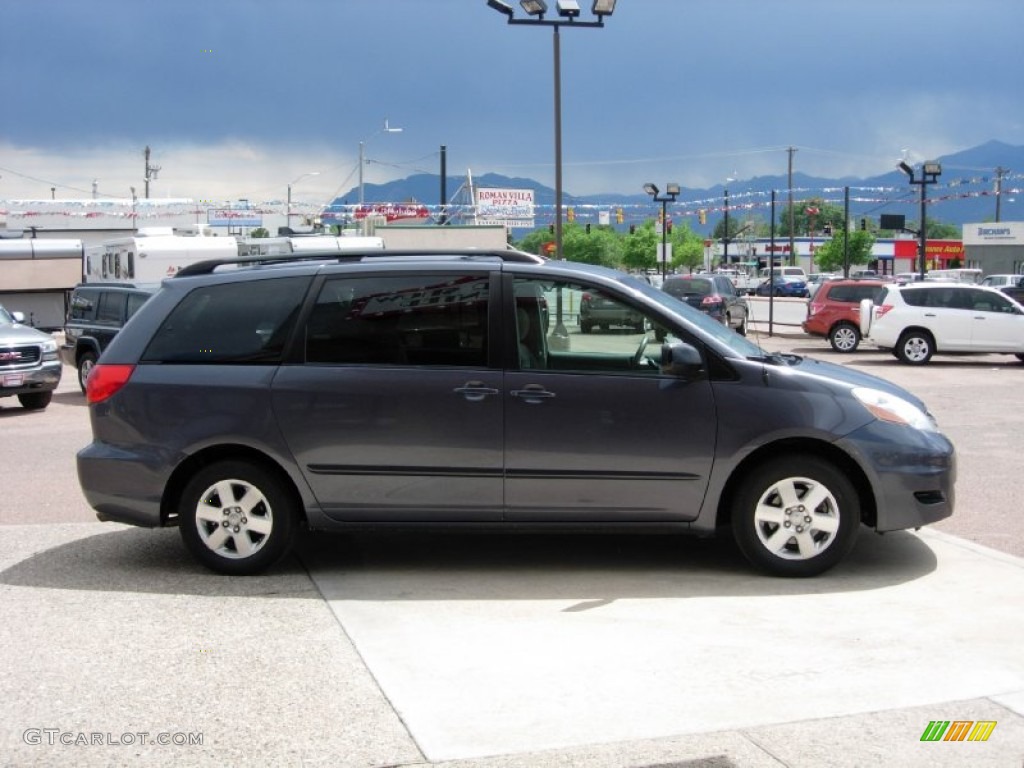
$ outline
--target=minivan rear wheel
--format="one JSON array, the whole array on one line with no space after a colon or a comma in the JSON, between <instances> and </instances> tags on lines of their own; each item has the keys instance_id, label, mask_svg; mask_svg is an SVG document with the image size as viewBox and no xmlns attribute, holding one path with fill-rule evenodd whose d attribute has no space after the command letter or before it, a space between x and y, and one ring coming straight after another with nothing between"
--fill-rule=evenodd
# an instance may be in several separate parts
<instances>
[{"instance_id":1,"label":"minivan rear wheel","mask_svg":"<svg viewBox=\"0 0 1024 768\"><path fill-rule=\"evenodd\" d=\"M852 548L859 526L859 498L855 487L835 465L818 457L800 454L782 457L765 462L744 478L735 499L732 514L733 535L741 551L756 566L776 576L807 577L822 573L837 564Z\"/></svg>"},{"instance_id":2,"label":"minivan rear wheel","mask_svg":"<svg viewBox=\"0 0 1024 768\"><path fill-rule=\"evenodd\" d=\"M217 572L232 575L250 575L262 572L282 558L290 550L297 519L295 507L283 481L265 467L247 461L231 460L214 463L201 469L189 480L182 494L179 506L179 527L184 544L194 557L205 566Z\"/></svg>"}]
</instances>

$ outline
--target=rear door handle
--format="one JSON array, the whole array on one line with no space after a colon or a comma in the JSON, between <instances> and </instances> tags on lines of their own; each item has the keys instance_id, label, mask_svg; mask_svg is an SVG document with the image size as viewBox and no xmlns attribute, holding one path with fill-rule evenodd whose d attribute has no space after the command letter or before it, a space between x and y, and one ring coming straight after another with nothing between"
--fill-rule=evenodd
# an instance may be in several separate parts
<instances>
[{"instance_id":1,"label":"rear door handle","mask_svg":"<svg viewBox=\"0 0 1024 768\"><path fill-rule=\"evenodd\" d=\"M543 400L554 398L556 394L545 389L543 385L537 384L531 384L521 389L511 391L511 395L521 399L530 404L540 404Z\"/></svg>"},{"instance_id":2,"label":"rear door handle","mask_svg":"<svg viewBox=\"0 0 1024 768\"><path fill-rule=\"evenodd\" d=\"M467 400L471 402L478 402L484 400L487 396L499 395L499 389L486 386L483 382L477 381L470 381L464 385L453 390L456 394L460 394Z\"/></svg>"}]
</instances>

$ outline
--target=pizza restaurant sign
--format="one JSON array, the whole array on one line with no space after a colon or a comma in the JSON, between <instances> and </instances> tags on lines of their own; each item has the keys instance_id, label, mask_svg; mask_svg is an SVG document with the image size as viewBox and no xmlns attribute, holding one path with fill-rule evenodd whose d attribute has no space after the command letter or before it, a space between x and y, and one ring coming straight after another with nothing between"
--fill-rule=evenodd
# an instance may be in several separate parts
<instances>
[{"instance_id":1,"label":"pizza restaurant sign","mask_svg":"<svg viewBox=\"0 0 1024 768\"><path fill-rule=\"evenodd\" d=\"M476 212L478 224L499 224L508 227L523 227L532 228L534 224L534 189L477 188L476 193Z\"/></svg>"}]
</instances>

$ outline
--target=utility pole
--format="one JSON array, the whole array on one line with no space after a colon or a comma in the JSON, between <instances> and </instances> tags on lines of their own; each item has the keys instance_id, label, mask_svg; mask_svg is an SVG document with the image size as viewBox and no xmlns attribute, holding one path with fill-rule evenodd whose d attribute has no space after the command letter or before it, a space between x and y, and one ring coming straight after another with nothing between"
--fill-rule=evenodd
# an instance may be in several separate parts
<instances>
[{"instance_id":1,"label":"utility pole","mask_svg":"<svg viewBox=\"0 0 1024 768\"><path fill-rule=\"evenodd\" d=\"M149 184L151 179L155 180L162 167L149 164L151 151L147 144L144 151L145 164L144 185L144 198L148 199L150 196Z\"/></svg>"},{"instance_id":2,"label":"utility pole","mask_svg":"<svg viewBox=\"0 0 1024 768\"><path fill-rule=\"evenodd\" d=\"M1001 195L1002 179L1007 170L1000 167L995 168L996 175L995 188L996 205L995 214L995 222L1000 222L1001 206Z\"/></svg>"},{"instance_id":3,"label":"utility pole","mask_svg":"<svg viewBox=\"0 0 1024 768\"><path fill-rule=\"evenodd\" d=\"M789 221L789 242L790 264L796 265L795 242L795 232L793 190L793 157L797 149L791 146L787 149L788 155L788 199Z\"/></svg>"}]
</instances>

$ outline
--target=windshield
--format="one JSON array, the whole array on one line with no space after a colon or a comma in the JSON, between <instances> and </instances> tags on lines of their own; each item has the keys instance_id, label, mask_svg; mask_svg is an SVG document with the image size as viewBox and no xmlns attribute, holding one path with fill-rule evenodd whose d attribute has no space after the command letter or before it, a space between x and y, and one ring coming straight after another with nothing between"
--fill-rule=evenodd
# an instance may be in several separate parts
<instances>
[{"instance_id":1,"label":"windshield","mask_svg":"<svg viewBox=\"0 0 1024 768\"><path fill-rule=\"evenodd\" d=\"M0 325L14 324L14 319L7 311L3 306L0 306Z\"/></svg>"},{"instance_id":2,"label":"windshield","mask_svg":"<svg viewBox=\"0 0 1024 768\"><path fill-rule=\"evenodd\" d=\"M620 280L672 312L683 317L691 324L698 327L705 335L713 337L716 341L728 347L738 354L744 357L762 358L767 356L766 352L743 336L702 312L692 307L684 301L631 277L625 277Z\"/></svg>"}]
</instances>

